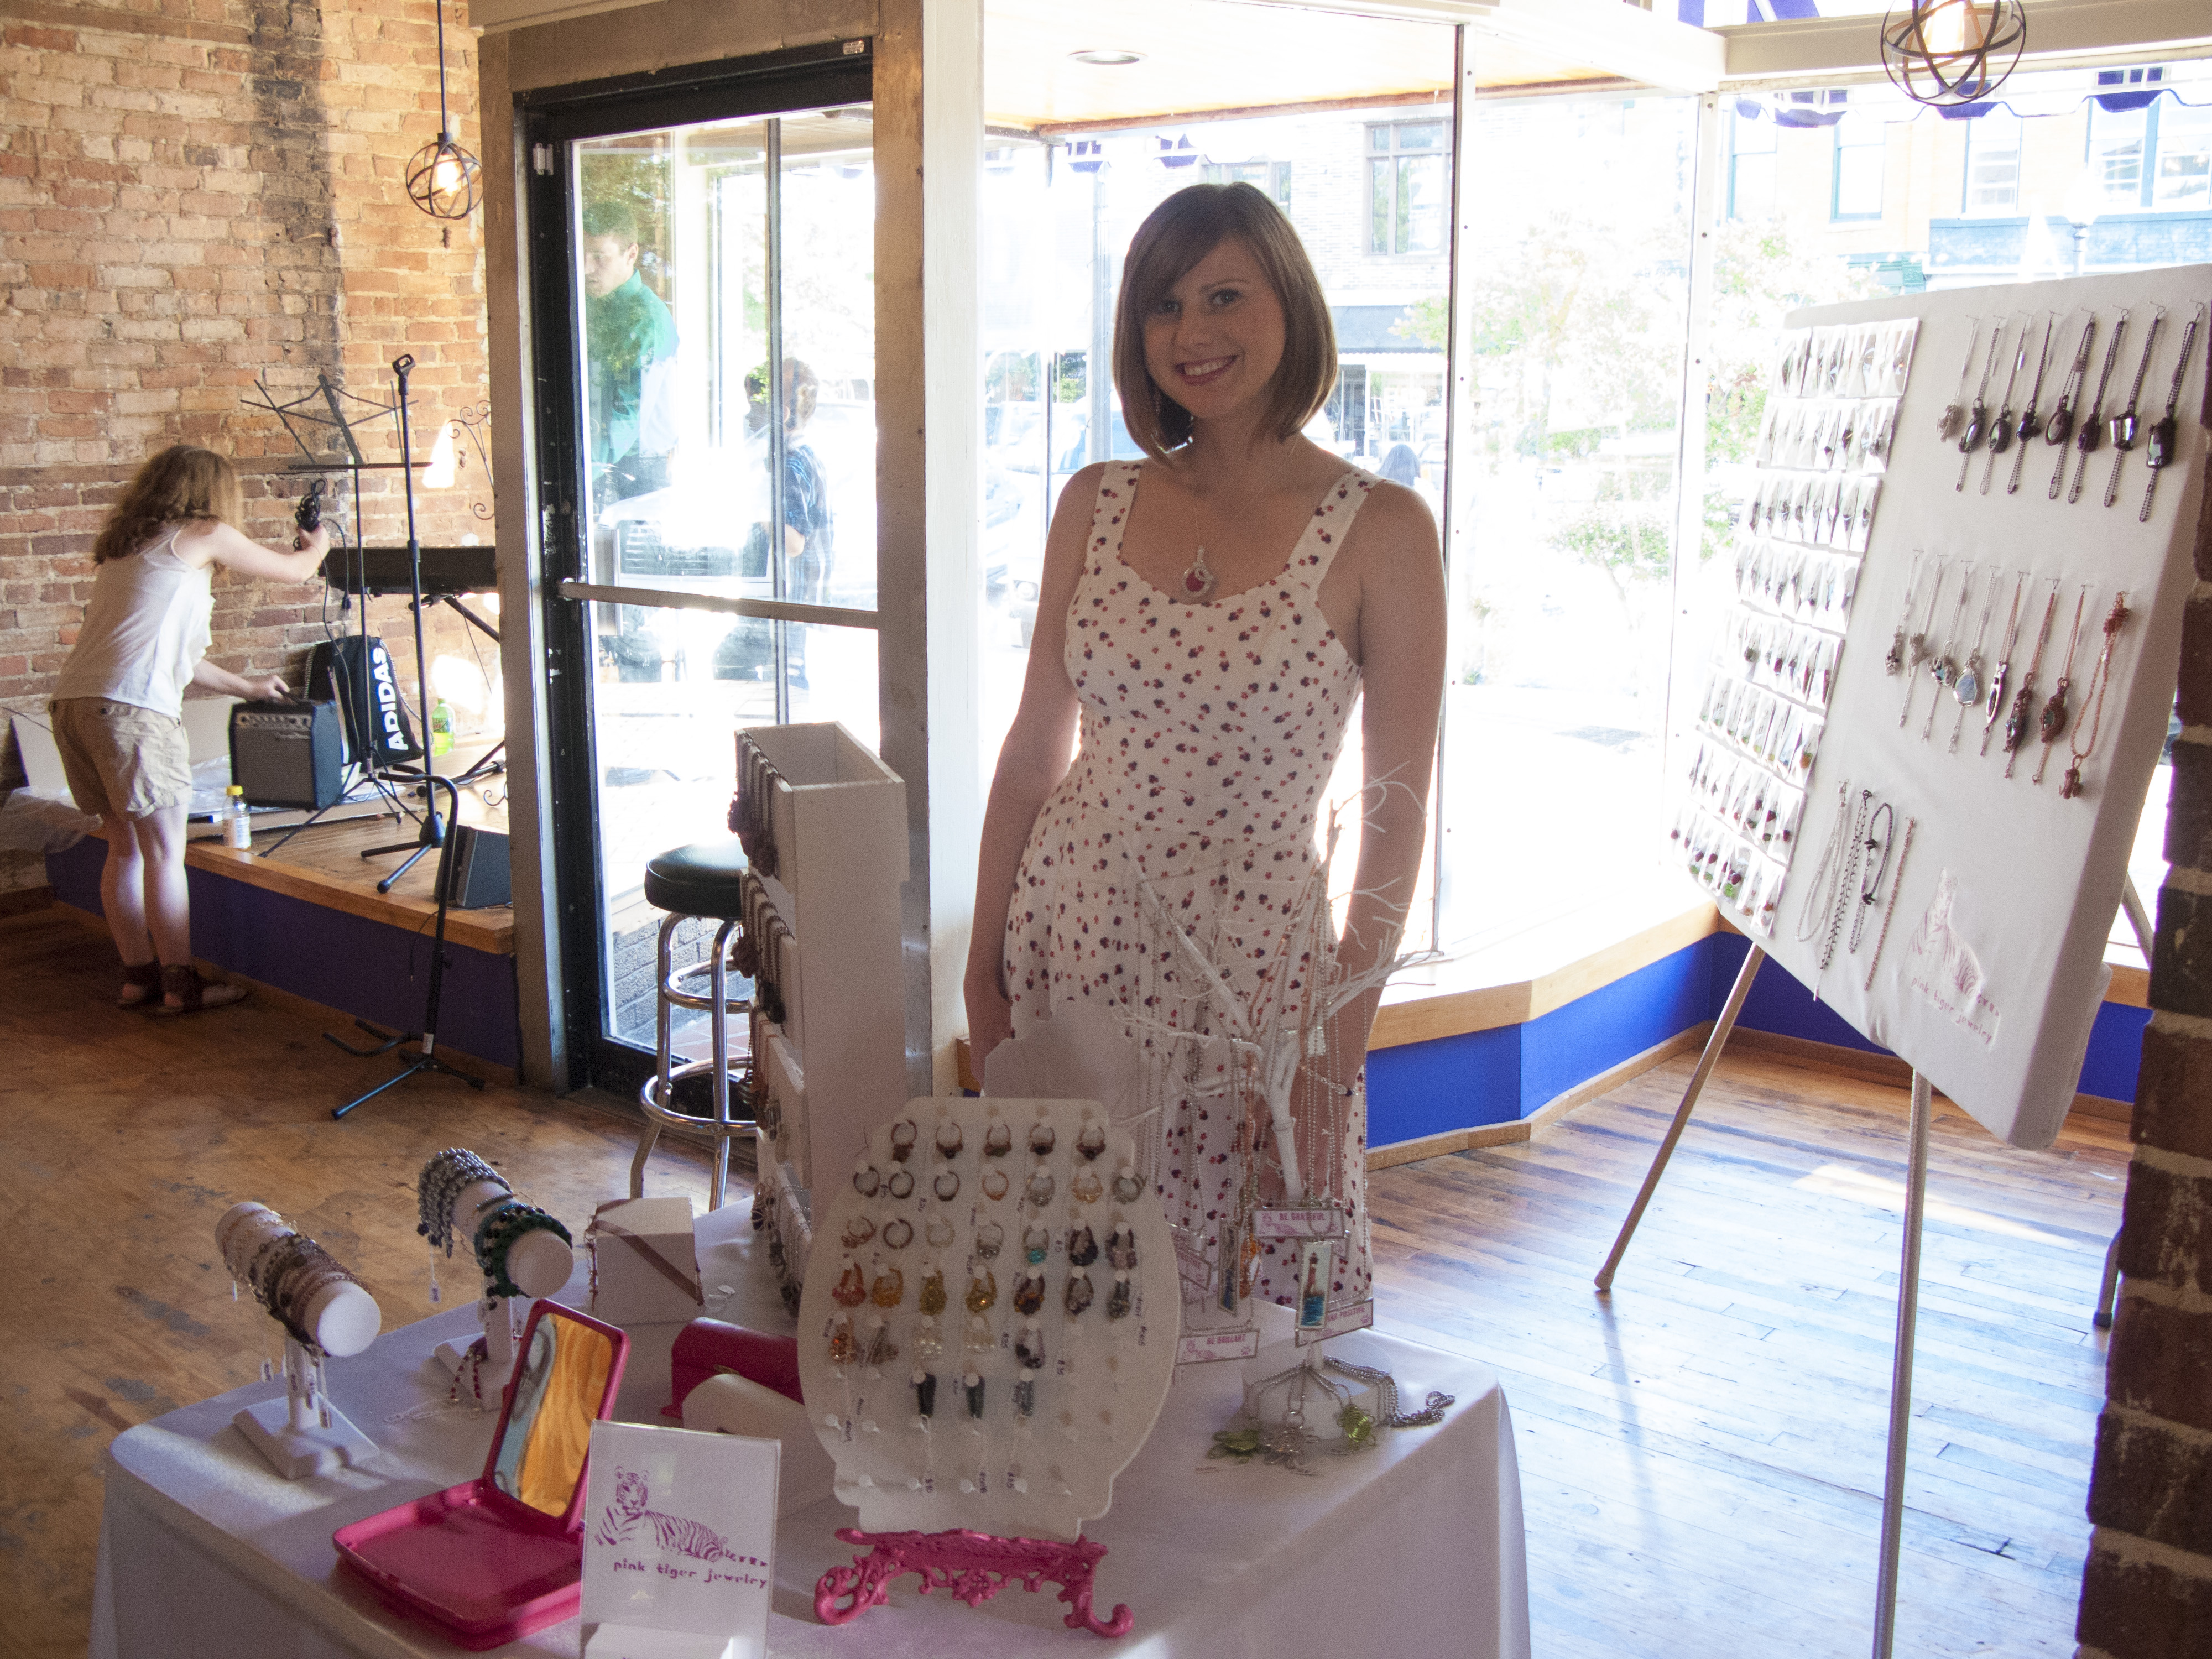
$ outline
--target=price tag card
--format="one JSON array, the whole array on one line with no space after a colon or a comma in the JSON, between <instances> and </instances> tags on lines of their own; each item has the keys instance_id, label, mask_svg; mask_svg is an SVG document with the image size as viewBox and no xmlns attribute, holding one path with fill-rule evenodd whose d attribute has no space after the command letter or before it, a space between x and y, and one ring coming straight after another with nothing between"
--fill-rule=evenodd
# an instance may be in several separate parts
<instances>
[{"instance_id":1,"label":"price tag card","mask_svg":"<svg viewBox=\"0 0 2212 1659\"><path fill-rule=\"evenodd\" d=\"M729 1656L729 1659L763 1659L774 1581L773 1558L781 1447L775 1441L599 1420L592 1424L580 1608L588 1659L658 1659L660 1655Z\"/></svg>"},{"instance_id":2,"label":"price tag card","mask_svg":"<svg viewBox=\"0 0 2212 1659\"><path fill-rule=\"evenodd\" d=\"M1343 1210L1334 1205L1259 1206L1252 1212L1252 1228L1256 1237L1274 1239L1342 1238L1347 1231Z\"/></svg>"}]
</instances>

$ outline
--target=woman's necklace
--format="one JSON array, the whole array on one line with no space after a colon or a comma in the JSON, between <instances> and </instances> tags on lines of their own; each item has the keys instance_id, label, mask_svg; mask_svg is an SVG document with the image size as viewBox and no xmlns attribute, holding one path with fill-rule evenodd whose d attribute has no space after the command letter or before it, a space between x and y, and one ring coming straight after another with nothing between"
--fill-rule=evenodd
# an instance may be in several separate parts
<instances>
[{"instance_id":1,"label":"woman's necklace","mask_svg":"<svg viewBox=\"0 0 2212 1659\"><path fill-rule=\"evenodd\" d=\"M1180 602L1196 605L1206 603L1217 590L1217 577L1208 563L1203 542L1198 545L1195 556L1181 578L1179 592L1172 596ZM1225 516L1230 522L1240 518L1277 476L1287 461L1290 452L1286 444L1276 463L1257 487L1239 503L1233 514Z\"/></svg>"}]
</instances>

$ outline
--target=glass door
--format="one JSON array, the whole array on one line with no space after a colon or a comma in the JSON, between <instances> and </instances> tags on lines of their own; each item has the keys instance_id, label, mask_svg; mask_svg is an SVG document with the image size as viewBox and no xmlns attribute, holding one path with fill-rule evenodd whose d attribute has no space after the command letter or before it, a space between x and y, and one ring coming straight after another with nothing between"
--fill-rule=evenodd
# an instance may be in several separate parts
<instances>
[{"instance_id":1,"label":"glass door","mask_svg":"<svg viewBox=\"0 0 2212 1659\"><path fill-rule=\"evenodd\" d=\"M785 75L735 79L718 99L713 88L595 100L545 116L532 136L547 211L532 258L539 309L542 474L549 484L547 583L554 694L555 814L571 1046L592 1083L629 1087L648 1069L654 1036L656 913L641 890L646 862L664 849L726 836L737 727L773 722L838 720L869 746L877 743L872 133L866 60L848 58ZM678 1038L687 1049L704 1042L704 1018Z\"/></svg>"}]
</instances>

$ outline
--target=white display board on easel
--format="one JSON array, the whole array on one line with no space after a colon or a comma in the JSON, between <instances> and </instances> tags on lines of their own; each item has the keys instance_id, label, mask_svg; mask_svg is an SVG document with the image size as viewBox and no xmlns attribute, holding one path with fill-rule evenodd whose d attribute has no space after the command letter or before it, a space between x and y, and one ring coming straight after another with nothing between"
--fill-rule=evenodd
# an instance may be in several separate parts
<instances>
[{"instance_id":1,"label":"white display board on easel","mask_svg":"<svg viewBox=\"0 0 2212 1659\"><path fill-rule=\"evenodd\" d=\"M1748 915L1747 890L1723 900L1761 947L1864 1036L1903 1057L1993 1133L2022 1148L2051 1145L2068 1111L2107 973L2102 960L2143 799L2166 727L2206 475L2205 369L2212 267L2193 266L2010 287L1923 294L1802 311L1789 320L1816 367L1827 342L1856 331L1917 319L1911 374L1888 433L1881 493L1832 675L1784 876ZM1803 582L1772 580L1808 561L1769 506L1742 551L1749 629L1724 637L1717 674L1754 681L1796 651ZM2006 413L2015 428L2041 368L2042 416L2068 386L2075 427L2097 430L2095 450L2015 437L1996 458L1942 434L1948 406L1983 403L1984 430ZM2172 399L2176 417L2169 462L2153 477L2149 438ZM2062 678L2065 723L2046 746L2038 723ZM2029 695L2021 745L2008 756L2005 728L2023 690ZM1745 745L1705 720L1698 740L1724 756ZM2002 665L2006 707L1990 726L1985 691ZM2136 418L2132 447L2117 448L2110 425L2124 410ZM1826 459L1816 416L1810 458Z\"/></svg>"},{"instance_id":2,"label":"white display board on easel","mask_svg":"<svg viewBox=\"0 0 2212 1659\"><path fill-rule=\"evenodd\" d=\"M1893 1643L1933 1085L2013 1146L2047 1147L2063 1124L2109 974L2102 955L2122 896L2148 954L2125 864L2171 710L2183 612L2205 522L2212 266L1823 307L1790 318L1736 558L1738 597L1697 712L1701 739L1675 836L1691 866L1756 940L1596 1284L1606 1291L1766 954L1771 953L1857 1030L1915 1067L1873 1654L1887 1659ZM1909 357L1908 334L1922 372L1899 387ZM1960 362L1955 388L1934 367Z\"/></svg>"}]
</instances>

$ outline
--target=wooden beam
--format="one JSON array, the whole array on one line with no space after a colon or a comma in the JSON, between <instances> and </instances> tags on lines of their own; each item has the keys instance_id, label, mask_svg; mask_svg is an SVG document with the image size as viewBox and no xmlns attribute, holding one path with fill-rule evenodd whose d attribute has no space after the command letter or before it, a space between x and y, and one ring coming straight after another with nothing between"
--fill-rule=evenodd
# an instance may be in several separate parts
<instances>
[{"instance_id":1,"label":"wooden beam","mask_svg":"<svg viewBox=\"0 0 2212 1659\"><path fill-rule=\"evenodd\" d=\"M952 1034L965 1027L962 993L983 793L976 674L981 579L977 534L981 422L977 246L983 135L982 0L882 0L875 39L876 308L878 483L878 702L882 759L906 781L911 872L902 894L909 1082L915 1093L950 1092L956 1085Z\"/></svg>"}]
</instances>

